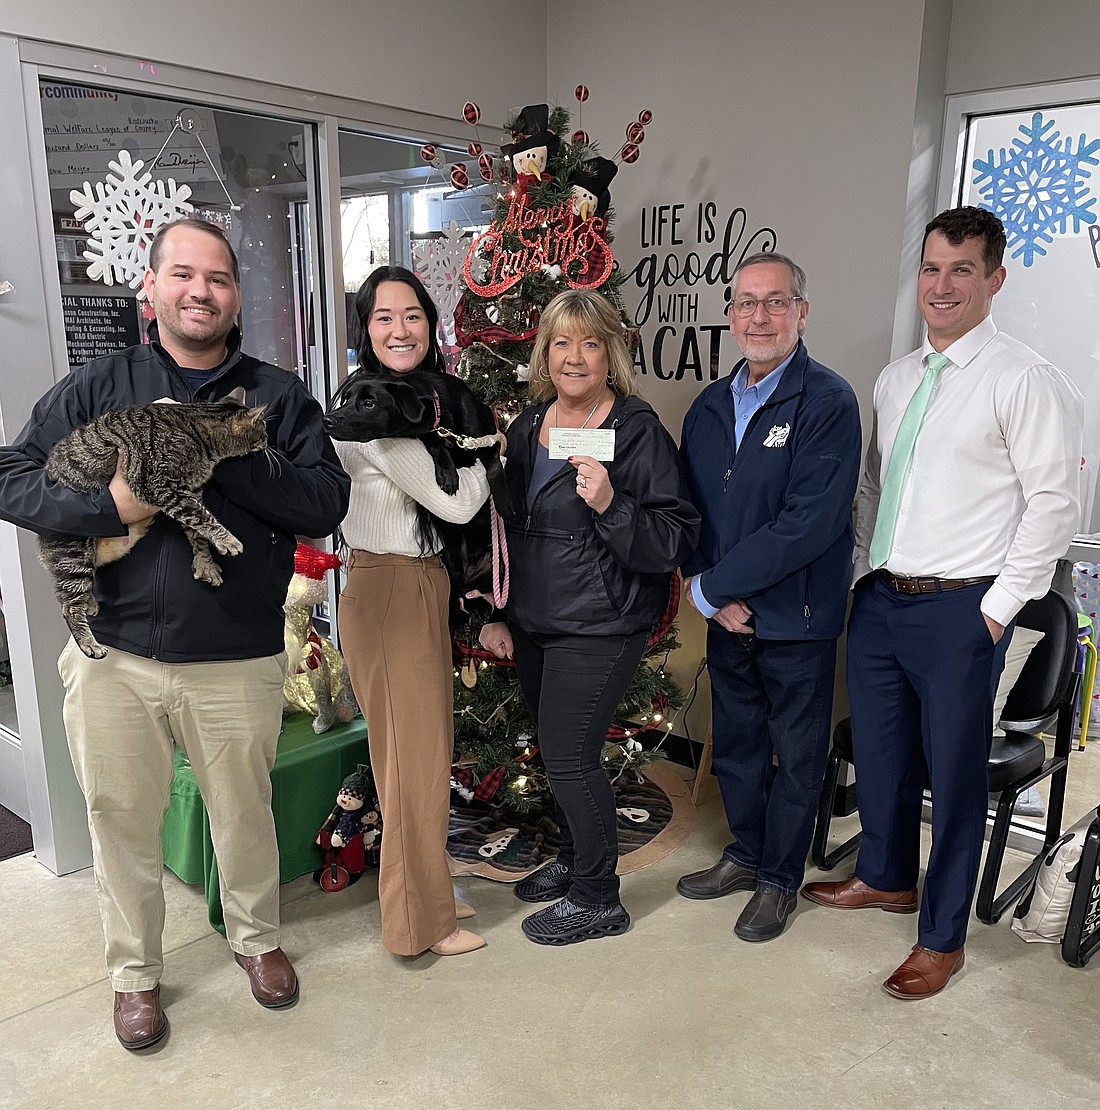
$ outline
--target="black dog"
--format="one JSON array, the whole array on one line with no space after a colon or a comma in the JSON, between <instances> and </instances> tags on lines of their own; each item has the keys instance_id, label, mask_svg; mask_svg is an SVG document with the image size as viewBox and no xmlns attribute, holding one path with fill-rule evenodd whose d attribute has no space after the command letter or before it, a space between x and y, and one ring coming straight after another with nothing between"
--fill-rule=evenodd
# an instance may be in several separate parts
<instances>
[{"instance_id":1,"label":"black dog","mask_svg":"<svg viewBox=\"0 0 1100 1110\"><path fill-rule=\"evenodd\" d=\"M494 437L497 425L492 410L474 396L462 379L431 371L411 371L398 378L357 371L342 384L324 418L324 426L334 440L364 442L385 438L420 438L434 461L437 484L450 496L458 490L458 469L480 459L485 466L493 502L500 516L508 516L511 506L500 456L499 440L480 447L462 446L463 440ZM434 532L444 544L441 556L452 582L450 619L454 630L481 599L467 594L492 596L492 533L489 503L485 504L468 524L458 525L442 520L417 505L418 539L429 544Z\"/></svg>"}]
</instances>

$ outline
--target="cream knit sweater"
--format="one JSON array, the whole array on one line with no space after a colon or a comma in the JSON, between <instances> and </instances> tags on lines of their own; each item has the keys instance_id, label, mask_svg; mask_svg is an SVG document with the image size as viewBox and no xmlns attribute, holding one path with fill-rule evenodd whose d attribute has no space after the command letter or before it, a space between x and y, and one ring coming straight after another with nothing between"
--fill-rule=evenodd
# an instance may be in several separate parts
<instances>
[{"instance_id":1,"label":"cream knit sweater","mask_svg":"<svg viewBox=\"0 0 1100 1110\"><path fill-rule=\"evenodd\" d=\"M433 461L422 442L415 439L384 439L366 443L334 442L341 464L352 479L349 509L341 527L349 547L381 554L421 555L416 536L416 503L421 504L440 519L455 523L468 523L488 497L488 484L483 464L477 460L472 466L459 469L459 489L453 496L445 494L437 485ZM440 546L437 542L431 554L438 553Z\"/></svg>"}]
</instances>

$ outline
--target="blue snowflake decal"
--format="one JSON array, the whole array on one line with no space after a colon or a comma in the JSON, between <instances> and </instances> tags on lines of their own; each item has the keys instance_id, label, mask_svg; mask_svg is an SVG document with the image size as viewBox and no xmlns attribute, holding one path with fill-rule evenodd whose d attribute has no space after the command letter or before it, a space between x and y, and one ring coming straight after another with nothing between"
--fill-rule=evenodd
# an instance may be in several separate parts
<instances>
[{"instance_id":1,"label":"blue snowflake decal","mask_svg":"<svg viewBox=\"0 0 1100 1110\"><path fill-rule=\"evenodd\" d=\"M1036 256L1048 253L1043 244L1052 243L1055 232L1065 235L1071 220L1073 232L1079 232L1083 223L1096 223L1095 197L1088 199L1089 189L1085 182L1092 176L1086 166L1100 163L1095 153L1100 147L1100 138L1088 141L1083 133L1078 138L1075 152L1070 138L1061 139L1053 118L1044 121L1042 112L1034 112L1030 127L1024 123L1018 129L1025 138L1014 138L1011 152L1001 147L996 159L991 147L985 159L976 158L973 163L975 185L979 187L985 207L994 212L1004 223L1013 258L1021 257L1024 267L1032 267Z\"/></svg>"}]
</instances>

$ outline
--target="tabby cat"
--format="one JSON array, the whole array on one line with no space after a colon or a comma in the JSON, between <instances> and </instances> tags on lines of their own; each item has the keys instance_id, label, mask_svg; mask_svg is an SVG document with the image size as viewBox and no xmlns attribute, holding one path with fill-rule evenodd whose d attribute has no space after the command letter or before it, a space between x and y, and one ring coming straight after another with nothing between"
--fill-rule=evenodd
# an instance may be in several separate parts
<instances>
[{"instance_id":1,"label":"tabby cat","mask_svg":"<svg viewBox=\"0 0 1100 1110\"><path fill-rule=\"evenodd\" d=\"M222 583L222 573L211 553L211 543L221 555L239 555L243 544L223 526L203 504L200 492L220 460L267 449L267 434L263 416L266 406L246 408L242 388L219 401L176 404L160 403L107 413L70 433L53 447L46 462L46 474L54 481L75 491L88 492L108 486L121 459L122 473L135 497L180 523L193 549L193 577L217 587ZM155 518L155 514L128 526L128 536L104 538L61 535L39 536L39 557L52 577L65 620L79 649L90 658L103 658L107 651L94 637L87 621L99 611L93 592L95 568L123 557L145 535Z\"/></svg>"}]
</instances>

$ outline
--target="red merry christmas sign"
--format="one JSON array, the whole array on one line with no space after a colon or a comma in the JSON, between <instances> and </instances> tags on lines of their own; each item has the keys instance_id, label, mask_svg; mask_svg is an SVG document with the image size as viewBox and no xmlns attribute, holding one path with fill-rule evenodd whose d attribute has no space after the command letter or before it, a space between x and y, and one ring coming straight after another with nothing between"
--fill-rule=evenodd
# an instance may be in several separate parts
<instances>
[{"instance_id":1,"label":"red merry christmas sign","mask_svg":"<svg viewBox=\"0 0 1100 1110\"><path fill-rule=\"evenodd\" d=\"M525 275L548 266L559 266L568 285L574 288L597 288L610 276L614 262L610 248L604 237L607 221L601 217L593 216L583 220L573 211L571 199L552 207L530 207L526 193L519 190L512 200L505 221L474 239L466 256L464 271L468 289L484 298L497 296L520 281ZM472 275L472 268L479 258L488 266L480 282ZM519 240L519 247L505 248L505 239L513 236Z\"/></svg>"}]
</instances>

